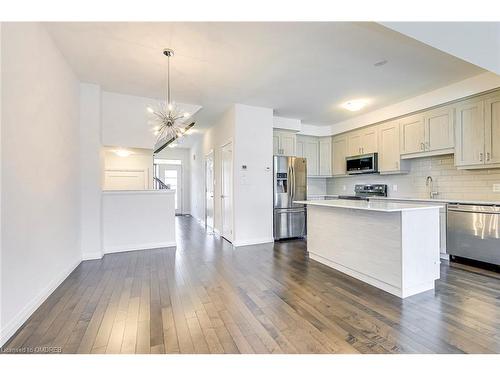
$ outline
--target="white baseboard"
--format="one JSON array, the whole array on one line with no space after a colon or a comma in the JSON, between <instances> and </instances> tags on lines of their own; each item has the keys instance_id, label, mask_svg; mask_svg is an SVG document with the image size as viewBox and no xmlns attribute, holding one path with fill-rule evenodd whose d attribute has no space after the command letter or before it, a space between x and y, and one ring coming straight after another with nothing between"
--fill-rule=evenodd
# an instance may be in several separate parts
<instances>
[{"instance_id":1,"label":"white baseboard","mask_svg":"<svg viewBox=\"0 0 500 375\"><path fill-rule=\"evenodd\" d=\"M90 260L95 260L102 259L103 255L103 253L101 252L89 252L83 254L82 259L83 261Z\"/></svg>"},{"instance_id":2,"label":"white baseboard","mask_svg":"<svg viewBox=\"0 0 500 375\"><path fill-rule=\"evenodd\" d=\"M239 241L233 241L232 243L234 247L248 246L252 245L256 245L265 243L269 243L274 242L274 238L261 238L259 239L254 239Z\"/></svg>"},{"instance_id":3,"label":"white baseboard","mask_svg":"<svg viewBox=\"0 0 500 375\"><path fill-rule=\"evenodd\" d=\"M141 244L136 244L128 246L109 246L104 249L104 254L116 253L123 252L141 250L146 250L159 248L170 247L176 247L176 241L172 241L170 242L147 243Z\"/></svg>"},{"instance_id":4,"label":"white baseboard","mask_svg":"<svg viewBox=\"0 0 500 375\"><path fill-rule=\"evenodd\" d=\"M1 329L0 336L0 347L2 347L16 332L36 310L73 271L81 262L81 258L72 263L69 267L52 280L48 285L23 308L19 311L17 315Z\"/></svg>"}]
</instances>

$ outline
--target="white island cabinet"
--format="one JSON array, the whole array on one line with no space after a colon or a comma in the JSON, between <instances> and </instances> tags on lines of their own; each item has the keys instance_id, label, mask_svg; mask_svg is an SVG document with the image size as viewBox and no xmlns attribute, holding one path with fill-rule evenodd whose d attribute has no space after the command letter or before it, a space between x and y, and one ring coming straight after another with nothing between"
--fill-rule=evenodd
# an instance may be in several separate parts
<instances>
[{"instance_id":1,"label":"white island cabinet","mask_svg":"<svg viewBox=\"0 0 500 375\"><path fill-rule=\"evenodd\" d=\"M307 247L310 258L392 294L402 298L433 289L435 280L440 278L439 206L405 203L394 203L379 201L371 202L336 199L320 201L301 201L296 203L307 204Z\"/></svg>"}]
</instances>

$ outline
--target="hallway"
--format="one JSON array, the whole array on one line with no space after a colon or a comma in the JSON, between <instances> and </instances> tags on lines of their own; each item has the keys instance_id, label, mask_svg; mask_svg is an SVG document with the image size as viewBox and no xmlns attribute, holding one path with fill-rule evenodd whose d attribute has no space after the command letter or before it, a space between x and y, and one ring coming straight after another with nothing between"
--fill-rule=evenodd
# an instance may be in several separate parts
<instances>
[{"instance_id":1,"label":"hallway","mask_svg":"<svg viewBox=\"0 0 500 375\"><path fill-rule=\"evenodd\" d=\"M437 283L435 292L427 292L403 300L307 259L303 240L234 248L225 240L206 234L201 226L191 217L176 217L178 247L106 255L103 259L83 262L55 291L5 346L4 351L16 352L28 348L51 347L55 352L72 353L359 353L500 353L500 275L461 265L441 265L441 279Z\"/></svg>"}]
</instances>

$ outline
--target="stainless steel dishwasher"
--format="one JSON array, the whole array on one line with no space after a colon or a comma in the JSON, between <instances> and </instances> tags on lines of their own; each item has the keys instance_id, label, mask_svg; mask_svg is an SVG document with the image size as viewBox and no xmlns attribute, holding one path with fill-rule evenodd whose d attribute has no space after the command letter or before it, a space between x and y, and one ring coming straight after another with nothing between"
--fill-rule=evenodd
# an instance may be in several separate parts
<instances>
[{"instance_id":1,"label":"stainless steel dishwasher","mask_svg":"<svg viewBox=\"0 0 500 375\"><path fill-rule=\"evenodd\" d=\"M500 265L500 228L499 224L500 212L500 206L490 205L456 204L449 204L447 218L447 251L450 255L462 257L498 265Z\"/></svg>"}]
</instances>

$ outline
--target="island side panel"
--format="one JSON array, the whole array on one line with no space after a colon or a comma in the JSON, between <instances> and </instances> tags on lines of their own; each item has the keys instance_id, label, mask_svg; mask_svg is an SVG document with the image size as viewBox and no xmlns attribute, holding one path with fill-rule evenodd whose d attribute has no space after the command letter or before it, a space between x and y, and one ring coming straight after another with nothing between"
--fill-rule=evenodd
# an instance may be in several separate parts
<instances>
[{"instance_id":1,"label":"island side panel","mask_svg":"<svg viewBox=\"0 0 500 375\"><path fill-rule=\"evenodd\" d=\"M402 297L404 298L415 294L434 289L435 280L440 278L440 226L439 207L422 210L402 212Z\"/></svg>"},{"instance_id":2,"label":"island side panel","mask_svg":"<svg viewBox=\"0 0 500 375\"><path fill-rule=\"evenodd\" d=\"M308 230L307 243L309 254L311 258L347 274L379 288L401 297L401 212L380 212L317 206L308 205Z\"/></svg>"}]
</instances>

